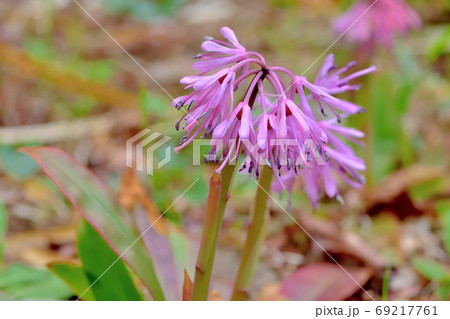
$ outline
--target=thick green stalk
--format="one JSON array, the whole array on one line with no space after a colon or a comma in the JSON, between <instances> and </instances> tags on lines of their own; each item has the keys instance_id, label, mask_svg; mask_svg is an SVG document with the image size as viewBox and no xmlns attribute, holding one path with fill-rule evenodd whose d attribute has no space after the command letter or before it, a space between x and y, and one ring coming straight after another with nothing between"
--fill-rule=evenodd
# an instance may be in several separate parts
<instances>
[{"instance_id":1,"label":"thick green stalk","mask_svg":"<svg viewBox=\"0 0 450 319\"><path fill-rule=\"evenodd\" d=\"M221 228L224 212L229 196L229 191L233 178L236 166L234 165L227 165L222 171L220 176L217 172L213 174L210 181L210 188L207 202L206 213L203 232L197 260L193 291L192 300L207 300L209 289L211 275L219 233Z\"/></svg>"},{"instance_id":2,"label":"thick green stalk","mask_svg":"<svg viewBox=\"0 0 450 319\"><path fill-rule=\"evenodd\" d=\"M213 263L215 255L216 246L222 223L224 213L229 196L229 192L235 173L236 165L227 164L223 169L221 173L221 186L219 200L217 204L217 187L214 186L213 179L217 179L217 173L212 176L210 184L210 190L207 203L207 208L205 222L199 251L197 261L192 300L207 300ZM257 84L252 91L246 93L246 95L250 93L249 104L252 108L258 92ZM267 70L263 69L263 74L260 79L262 79L267 75Z\"/></svg>"},{"instance_id":3,"label":"thick green stalk","mask_svg":"<svg viewBox=\"0 0 450 319\"><path fill-rule=\"evenodd\" d=\"M247 290L252 280L253 276L260 254L261 249L267 232L269 218L267 206L268 198L273 172L269 166L264 166L259 180L255 200L252 211L252 220L248 230L247 236L237 277L235 283L231 300L244 300L248 298Z\"/></svg>"}]
</instances>

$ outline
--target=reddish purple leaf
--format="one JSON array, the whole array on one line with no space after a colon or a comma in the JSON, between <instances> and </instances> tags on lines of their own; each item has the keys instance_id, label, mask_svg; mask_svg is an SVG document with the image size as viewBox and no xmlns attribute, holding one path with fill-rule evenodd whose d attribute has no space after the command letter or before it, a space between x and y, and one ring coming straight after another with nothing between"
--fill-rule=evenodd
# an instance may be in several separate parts
<instances>
[{"instance_id":1,"label":"reddish purple leaf","mask_svg":"<svg viewBox=\"0 0 450 319\"><path fill-rule=\"evenodd\" d=\"M340 301L348 298L362 288L359 287L364 285L370 277L372 273L370 269L361 267L360 268L344 267L345 271L335 264L329 263L317 263L301 267L284 279L281 285L281 294L290 300L307 301Z\"/></svg>"},{"instance_id":2,"label":"reddish purple leaf","mask_svg":"<svg viewBox=\"0 0 450 319\"><path fill-rule=\"evenodd\" d=\"M175 262L170 241L167 235L161 235L157 230L152 228L147 217L145 212L141 209L136 209L136 219L139 231L142 235L142 239L146 247L153 259L155 268L165 290L167 300L180 300L181 295L178 273Z\"/></svg>"}]
</instances>

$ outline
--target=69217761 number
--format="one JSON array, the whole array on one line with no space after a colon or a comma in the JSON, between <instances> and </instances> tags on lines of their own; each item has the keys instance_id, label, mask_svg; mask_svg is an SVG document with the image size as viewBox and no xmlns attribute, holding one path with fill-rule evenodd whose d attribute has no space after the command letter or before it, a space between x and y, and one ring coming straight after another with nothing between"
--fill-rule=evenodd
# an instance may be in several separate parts
<instances>
[{"instance_id":1,"label":"69217761 number","mask_svg":"<svg viewBox=\"0 0 450 319\"><path fill-rule=\"evenodd\" d=\"M437 316L438 314L436 306L416 306L413 305L409 306L377 306L375 310L376 315L394 316L398 315L399 316L417 316L421 315L430 316Z\"/></svg>"}]
</instances>

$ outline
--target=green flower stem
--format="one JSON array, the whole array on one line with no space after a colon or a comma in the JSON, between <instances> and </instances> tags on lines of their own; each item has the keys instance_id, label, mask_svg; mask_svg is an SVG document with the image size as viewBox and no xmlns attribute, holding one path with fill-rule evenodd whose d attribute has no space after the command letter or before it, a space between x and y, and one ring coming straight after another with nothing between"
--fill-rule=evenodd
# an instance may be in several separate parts
<instances>
[{"instance_id":1,"label":"green flower stem","mask_svg":"<svg viewBox=\"0 0 450 319\"><path fill-rule=\"evenodd\" d=\"M252 211L252 219L251 224L249 227L241 261L237 277L235 283L231 300L246 300L248 296L247 290L252 280L253 276L260 254L261 250L267 231L269 219L267 206L268 198L273 172L269 166L263 166L262 172L258 184L255 200Z\"/></svg>"},{"instance_id":2,"label":"green flower stem","mask_svg":"<svg viewBox=\"0 0 450 319\"><path fill-rule=\"evenodd\" d=\"M207 300L213 263L218 239L222 223L224 213L229 196L230 187L232 183L236 168L236 165L226 165L222 170L221 175L215 174L211 177L210 186L210 190L207 202L206 217L199 251L197 259L196 269L193 290L192 300ZM249 102L249 106L252 107L256 98L259 89L256 85L250 95ZM217 203L218 192L220 192L219 199ZM266 73L264 73L261 79L265 77Z\"/></svg>"},{"instance_id":3,"label":"green flower stem","mask_svg":"<svg viewBox=\"0 0 450 319\"><path fill-rule=\"evenodd\" d=\"M227 165L220 174L214 173L210 180L210 188L207 201L205 221L200 247L197 259L192 299L198 301L207 300L212 270L218 238L221 227L225 209L229 196L230 186L232 183L236 165Z\"/></svg>"}]
</instances>

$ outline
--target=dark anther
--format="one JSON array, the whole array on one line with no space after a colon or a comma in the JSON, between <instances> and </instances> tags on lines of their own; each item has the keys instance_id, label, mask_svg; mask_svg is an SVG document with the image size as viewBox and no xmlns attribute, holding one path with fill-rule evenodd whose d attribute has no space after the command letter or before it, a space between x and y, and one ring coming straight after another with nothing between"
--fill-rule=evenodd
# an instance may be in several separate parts
<instances>
[{"instance_id":1,"label":"dark anther","mask_svg":"<svg viewBox=\"0 0 450 319\"><path fill-rule=\"evenodd\" d=\"M177 110L181 109L182 108L184 104L184 100L180 100L176 105L175 108L176 106Z\"/></svg>"},{"instance_id":2,"label":"dark anther","mask_svg":"<svg viewBox=\"0 0 450 319\"><path fill-rule=\"evenodd\" d=\"M210 125L205 129L206 135L210 134L213 130L213 126L211 125Z\"/></svg>"},{"instance_id":3,"label":"dark anther","mask_svg":"<svg viewBox=\"0 0 450 319\"><path fill-rule=\"evenodd\" d=\"M327 73L329 73L336 69L337 67L338 66L334 65L332 66L328 69Z\"/></svg>"},{"instance_id":4,"label":"dark anther","mask_svg":"<svg viewBox=\"0 0 450 319\"><path fill-rule=\"evenodd\" d=\"M187 106L187 111L189 111L189 109L190 109L194 102L194 100L191 100L189 103L188 108Z\"/></svg>"},{"instance_id":5,"label":"dark anther","mask_svg":"<svg viewBox=\"0 0 450 319\"><path fill-rule=\"evenodd\" d=\"M209 113L207 112L205 112L196 119L199 120L201 119Z\"/></svg>"},{"instance_id":6,"label":"dark anther","mask_svg":"<svg viewBox=\"0 0 450 319\"><path fill-rule=\"evenodd\" d=\"M178 122L180 121L176 122L175 127L178 132L179 130L180 122Z\"/></svg>"},{"instance_id":7,"label":"dark anther","mask_svg":"<svg viewBox=\"0 0 450 319\"><path fill-rule=\"evenodd\" d=\"M194 59L201 59L202 58L202 54L200 53L198 54L197 55L192 58Z\"/></svg>"},{"instance_id":8,"label":"dark anther","mask_svg":"<svg viewBox=\"0 0 450 319\"><path fill-rule=\"evenodd\" d=\"M185 136L180 140L179 145L181 145L185 142L187 141L187 136Z\"/></svg>"},{"instance_id":9,"label":"dark anther","mask_svg":"<svg viewBox=\"0 0 450 319\"><path fill-rule=\"evenodd\" d=\"M214 38L210 36L204 36L204 40L206 41L210 41L214 40Z\"/></svg>"},{"instance_id":10,"label":"dark anther","mask_svg":"<svg viewBox=\"0 0 450 319\"><path fill-rule=\"evenodd\" d=\"M329 160L329 156L327 151L324 151L325 159L327 163Z\"/></svg>"},{"instance_id":11,"label":"dark anther","mask_svg":"<svg viewBox=\"0 0 450 319\"><path fill-rule=\"evenodd\" d=\"M367 112L365 111L367 110L363 107L360 107L357 112L359 114Z\"/></svg>"},{"instance_id":12,"label":"dark anther","mask_svg":"<svg viewBox=\"0 0 450 319\"><path fill-rule=\"evenodd\" d=\"M338 123L341 123L342 121L342 119L340 115L337 115L336 118Z\"/></svg>"},{"instance_id":13,"label":"dark anther","mask_svg":"<svg viewBox=\"0 0 450 319\"><path fill-rule=\"evenodd\" d=\"M323 151L321 146L318 144L317 147L317 149L319 156L322 156Z\"/></svg>"},{"instance_id":14,"label":"dark anther","mask_svg":"<svg viewBox=\"0 0 450 319\"><path fill-rule=\"evenodd\" d=\"M279 159L277 158L275 158L275 163L278 169L281 169L281 165Z\"/></svg>"}]
</instances>

